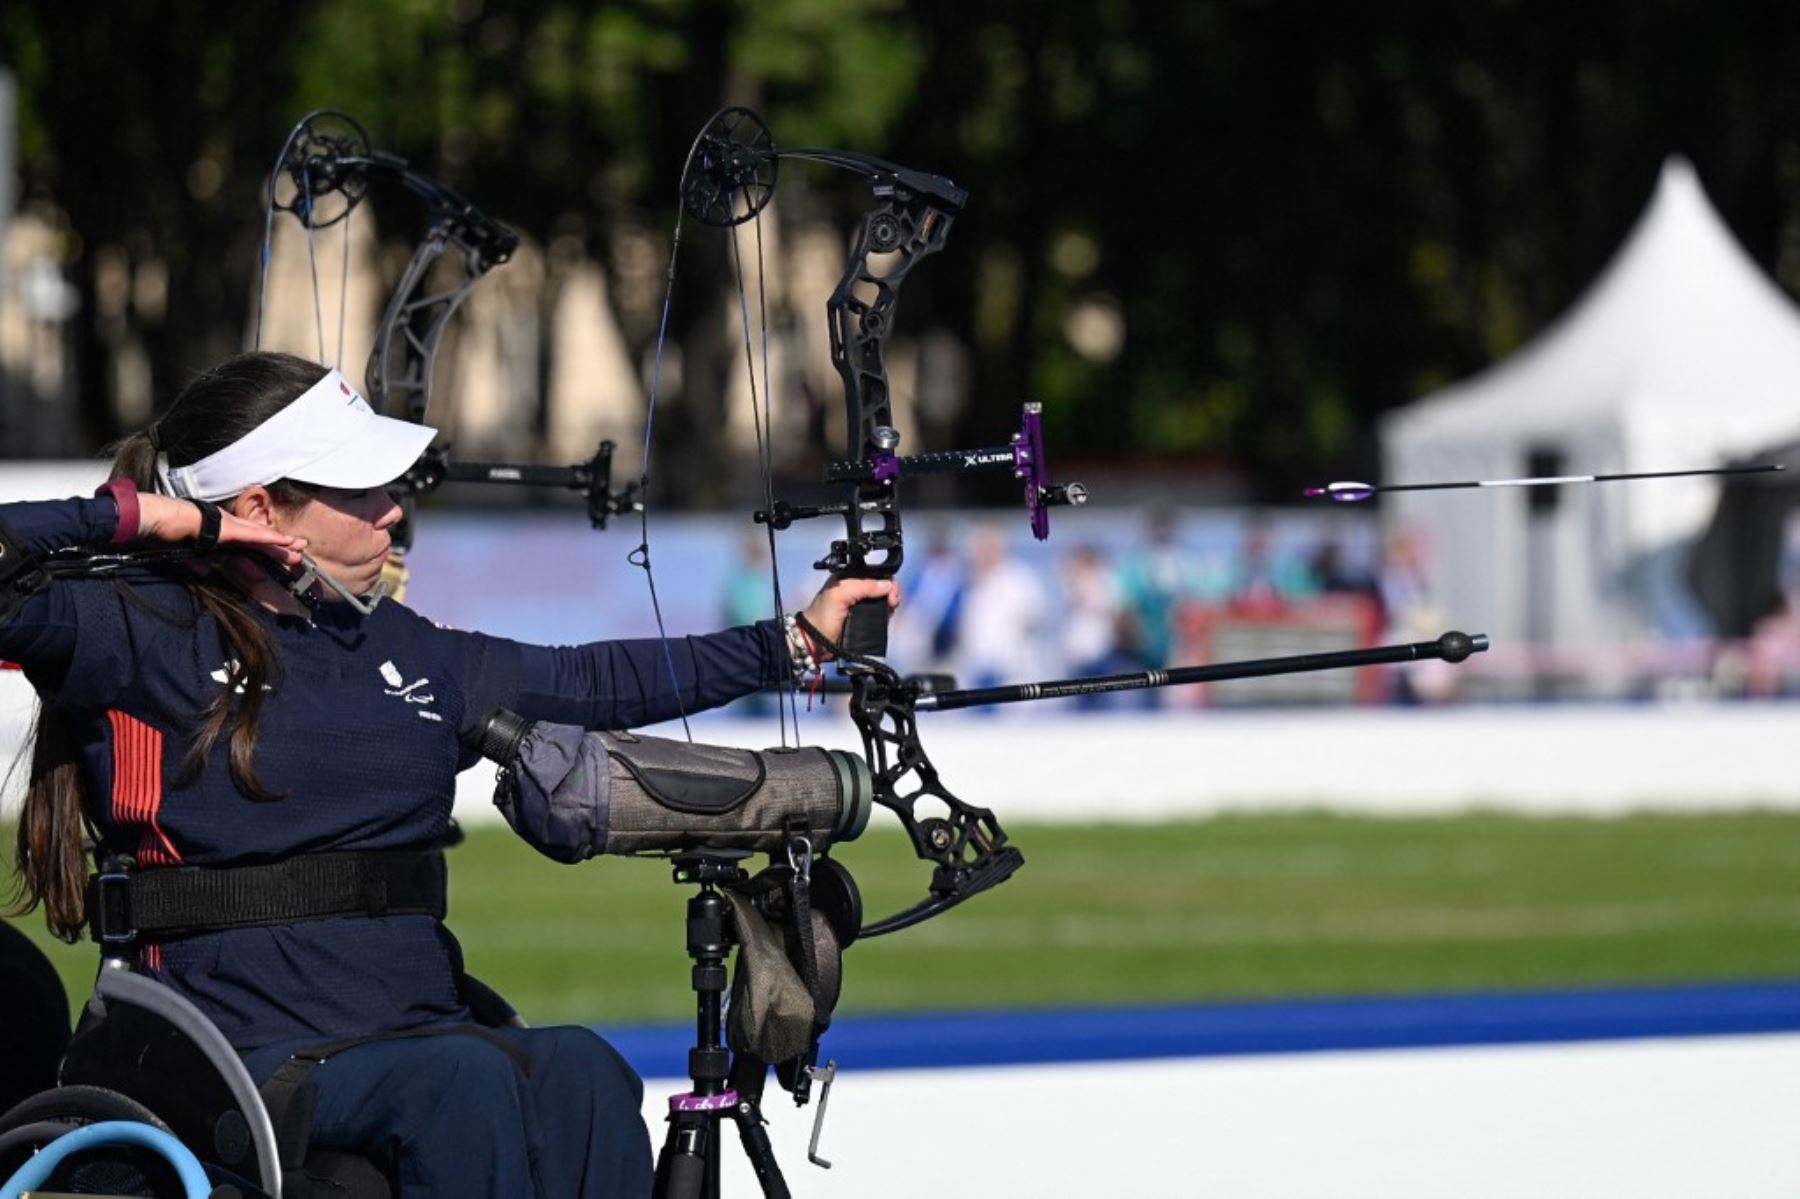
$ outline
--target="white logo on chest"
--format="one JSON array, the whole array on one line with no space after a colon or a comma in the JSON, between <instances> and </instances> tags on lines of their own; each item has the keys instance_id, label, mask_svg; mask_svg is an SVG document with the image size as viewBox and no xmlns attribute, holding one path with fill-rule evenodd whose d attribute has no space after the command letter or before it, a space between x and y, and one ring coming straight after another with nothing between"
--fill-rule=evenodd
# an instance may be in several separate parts
<instances>
[{"instance_id":1,"label":"white logo on chest","mask_svg":"<svg viewBox=\"0 0 1800 1199\"><path fill-rule=\"evenodd\" d=\"M210 673L210 678L222 685L231 685L237 679L233 688L235 694L243 694L246 689L244 680L237 678L243 668L237 659L228 659L220 668ZM265 683L261 688L264 692L272 691L272 687Z\"/></svg>"},{"instance_id":2,"label":"white logo on chest","mask_svg":"<svg viewBox=\"0 0 1800 1199\"><path fill-rule=\"evenodd\" d=\"M385 661L378 667L382 680L388 685L383 694L402 699L409 705L420 705L415 712L418 716L427 720L441 722L442 716L428 708L435 700L434 696L421 690L430 684L429 678L421 678L410 683L405 682L405 677L392 661Z\"/></svg>"}]
</instances>

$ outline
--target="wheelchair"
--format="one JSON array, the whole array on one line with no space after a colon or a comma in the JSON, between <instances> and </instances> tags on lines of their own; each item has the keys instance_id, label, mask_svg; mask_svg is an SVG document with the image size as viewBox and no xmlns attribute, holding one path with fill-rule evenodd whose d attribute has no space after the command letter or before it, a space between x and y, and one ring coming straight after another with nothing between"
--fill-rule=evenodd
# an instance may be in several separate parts
<instances>
[{"instance_id":1,"label":"wheelchair","mask_svg":"<svg viewBox=\"0 0 1800 1199\"><path fill-rule=\"evenodd\" d=\"M0 1184L9 1179L37 1153L77 1130L104 1122L127 1121L172 1136L204 1169L212 1199L390 1199L396 1192L392 1162L310 1146L311 1097L305 1082L267 1094L275 1080L260 1090L239 1057L216 1026L187 999L151 977L133 972L121 958L107 958L60 1064L54 1088L25 1099L0 1116ZM68 1155L42 1185L55 1193L162 1197L194 1194L172 1157L145 1146L105 1143ZM523 1026L523 1020L492 989L465 974L461 996L479 1024Z\"/></svg>"}]
</instances>

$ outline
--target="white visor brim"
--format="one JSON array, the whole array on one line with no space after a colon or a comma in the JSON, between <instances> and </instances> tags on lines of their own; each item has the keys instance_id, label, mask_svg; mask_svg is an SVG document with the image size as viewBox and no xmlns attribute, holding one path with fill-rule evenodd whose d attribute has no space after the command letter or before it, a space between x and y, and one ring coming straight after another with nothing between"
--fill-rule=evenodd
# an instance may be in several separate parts
<instances>
[{"instance_id":1,"label":"white visor brim","mask_svg":"<svg viewBox=\"0 0 1800 1199\"><path fill-rule=\"evenodd\" d=\"M214 501L231 498L250 486L265 485L284 478L322 486L356 490L385 485L402 476L417 461L436 435L435 428L378 415L335 368L290 404L232 444L186 467L171 467L158 463L170 493L185 498Z\"/></svg>"}]
</instances>

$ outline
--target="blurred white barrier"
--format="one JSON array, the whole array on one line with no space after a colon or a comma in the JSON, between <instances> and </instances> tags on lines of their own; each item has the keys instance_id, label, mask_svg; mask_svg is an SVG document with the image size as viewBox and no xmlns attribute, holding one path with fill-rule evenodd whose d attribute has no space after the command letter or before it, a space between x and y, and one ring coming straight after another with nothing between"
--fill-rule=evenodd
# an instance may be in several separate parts
<instances>
[{"instance_id":1,"label":"blurred white barrier","mask_svg":"<svg viewBox=\"0 0 1800 1199\"><path fill-rule=\"evenodd\" d=\"M1800 704L1774 702L1635 705L1472 706L1434 709L1284 710L1019 715L921 714L922 737L946 782L957 794L995 808L1009 821L1150 820L1231 810L1316 806L1364 812L1423 813L1484 806L1517 811L1605 814L1632 809L1800 808L1800 781L1786 747L1800 721ZM10 762L29 716L30 694L17 672L0 672L0 762ZM698 740L757 747L779 743L774 719L702 718L693 723ZM477 768L459 779L458 817L471 823L493 818L491 769ZM803 723L805 740L845 747L859 744L847 721L813 717ZM679 726L654 731L680 737Z\"/></svg>"},{"instance_id":2,"label":"blurred white barrier","mask_svg":"<svg viewBox=\"0 0 1800 1199\"><path fill-rule=\"evenodd\" d=\"M1785 747L1800 719L1800 705L1769 703L1695 706L1575 706L1049 715L1033 719L921 714L922 737L945 782L958 795L994 808L1008 821L1155 820L1237 810L1314 807L1378 813L1443 812L1482 806L1521 811L1602 814L1638 809L1800 808L1800 785ZM709 720L694 722L695 739L758 747L777 743L774 721ZM487 772L470 771L459 785L459 815L479 821L493 812ZM814 720L802 727L807 740L847 748L859 744L848 722ZM656 730L679 738L680 728Z\"/></svg>"},{"instance_id":3,"label":"blurred white barrier","mask_svg":"<svg viewBox=\"0 0 1800 1199\"><path fill-rule=\"evenodd\" d=\"M775 1150L795 1196L948 1197L1228 1196L1232 1199L1585 1199L1589 1197L1787 1199L1800 1193L1800 1157L1793 1148L1793 1122L1800 1113L1800 1034L1514 1047L1353 1052L958 1070L880 1071L842 1074L833 1093L820 1152L834 1167L825 1172L806 1163L811 1110L796 1111L775 1091L768 1105ZM734 1135L726 1134L726 1194L759 1194ZM668 1095L688 1087L672 1080L651 1080L643 1109L659 1145Z\"/></svg>"}]
</instances>

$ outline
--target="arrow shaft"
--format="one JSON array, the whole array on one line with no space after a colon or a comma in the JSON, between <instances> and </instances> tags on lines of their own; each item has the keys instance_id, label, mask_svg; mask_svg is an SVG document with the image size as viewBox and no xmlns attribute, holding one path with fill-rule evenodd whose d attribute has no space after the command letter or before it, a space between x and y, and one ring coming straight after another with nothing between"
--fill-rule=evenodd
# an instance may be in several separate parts
<instances>
[{"instance_id":1,"label":"arrow shaft","mask_svg":"<svg viewBox=\"0 0 1800 1199\"><path fill-rule=\"evenodd\" d=\"M1625 481L1683 477L1713 476L1766 473L1783 469L1780 465L1759 465L1755 466L1668 471L1539 477L1432 484L1410 484L1376 487L1376 491L1406 491L1437 490L1476 487L1520 487Z\"/></svg>"},{"instance_id":2,"label":"arrow shaft","mask_svg":"<svg viewBox=\"0 0 1800 1199\"><path fill-rule=\"evenodd\" d=\"M1360 500L1377 493L1433 491L1484 488L1551 486L1686 477L1744 475L1785 471L1782 464L1664 471L1560 476L1546 476L1493 480L1479 480L1410 484L1377 485L1355 482L1338 482L1325 487L1307 488L1303 494L1345 500Z\"/></svg>"}]
</instances>

